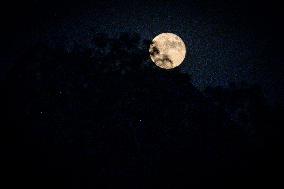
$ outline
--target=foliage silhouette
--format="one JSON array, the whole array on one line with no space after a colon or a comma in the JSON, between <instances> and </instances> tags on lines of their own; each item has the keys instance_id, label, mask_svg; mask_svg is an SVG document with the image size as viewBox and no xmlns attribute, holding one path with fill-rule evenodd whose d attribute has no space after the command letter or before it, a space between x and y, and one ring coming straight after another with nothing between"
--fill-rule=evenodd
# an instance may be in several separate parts
<instances>
[{"instance_id":1,"label":"foliage silhouette","mask_svg":"<svg viewBox=\"0 0 284 189\"><path fill-rule=\"evenodd\" d=\"M224 174L256 174L260 163L269 157L262 154L266 152L277 154L277 150L283 143L279 134L283 130L276 121L283 121L280 115L283 111L282 107L272 109L266 102L260 89L255 86L240 86L232 85L228 88L209 88L202 93L193 86L189 75L180 73L178 68L171 70L162 70L149 63L148 52L149 41L142 41L138 34L123 33L116 39L101 33L94 36L94 48L85 48L75 45L73 50L68 52L63 49L56 49L40 44L29 50L18 62L8 76L4 87L6 92L4 106L6 110L7 131L12 133L4 138L12 143L13 152L8 151L12 158L21 157L15 166L32 169L34 173L39 172L56 175L70 175L75 177L97 175L152 175L171 174L186 175L192 173L198 176Z\"/></svg>"}]
</instances>

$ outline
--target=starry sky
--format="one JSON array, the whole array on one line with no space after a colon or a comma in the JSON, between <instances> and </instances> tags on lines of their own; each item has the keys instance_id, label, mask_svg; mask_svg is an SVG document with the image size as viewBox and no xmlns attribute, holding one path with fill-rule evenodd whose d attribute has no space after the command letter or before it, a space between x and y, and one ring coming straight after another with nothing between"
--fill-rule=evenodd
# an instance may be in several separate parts
<instances>
[{"instance_id":1,"label":"starry sky","mask_svg":"<svg viewBox=\"0 0 284 189\"><path fill-rule=\"evenodd\" d=\"M113 0L101 1L55 1L43 1L31 0L21 4L12 1L8 7L11 11L4 13L5 23L3 39L4 40L1 61L1 79L5 76L5 72L13 65L13 61L23 53L31 46L39 41L43 41L51 46L57 46L72 49L75 41L83 46L92 47L91 39L95 33L102 32L114 36L122 32L139 33L143 39L152 39L160 33L169 32L179 35L187 45L187 57L181 68L182 72L186 72L191 75L193 84L201 89L211 86L225 86L232 82L243 82L261 85L265 93L272 102L284 101L283 94L283 57L281 53L281 46L282 32L279 27L281 20L281 14L277 4L248 1L198 1L194 0L190 1L181 0L175 1L168 0L164 1L159 0L155 1L117 1Z\"/></svg>"}]
</instances>

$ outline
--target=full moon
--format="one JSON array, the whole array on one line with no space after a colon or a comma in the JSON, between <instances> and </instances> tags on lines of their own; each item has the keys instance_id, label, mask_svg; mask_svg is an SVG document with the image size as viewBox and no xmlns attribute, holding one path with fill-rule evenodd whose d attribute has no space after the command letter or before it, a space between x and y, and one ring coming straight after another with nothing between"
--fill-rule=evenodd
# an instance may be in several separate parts
<instances>
[{"instance_id":1,"label":"full moon","mask_svg":"<svg viewBox=\"0 0 284 189\"><path fill-rule=\"evenodd\" d=\"M186 47L184 43L180 37L172 33L161 33L153 39L149 49L150 56L152 61L158 66L161 68L166 69L171 69L176 67L180 65L183 61L185 57L186 53Z\"/></svg>"}]
</instances>

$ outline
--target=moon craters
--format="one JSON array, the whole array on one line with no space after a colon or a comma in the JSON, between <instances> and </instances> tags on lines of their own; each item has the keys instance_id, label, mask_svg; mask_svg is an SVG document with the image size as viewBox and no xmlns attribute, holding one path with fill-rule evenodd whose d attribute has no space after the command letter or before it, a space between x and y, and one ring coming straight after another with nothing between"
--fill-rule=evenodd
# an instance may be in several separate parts
<instances>
[{"instance_id":1,"label":"moon craters","mask_svg":"<svg viewBox=\"0 0 284 189\"><path fill-rule=\"evenodd\" d=\"M162 33L154 38L151 45L149 50L152 61L158 66L164 69L171 69L176 67L180 65L183 61L185 57L186 52L186 48L184 43L181 38L174 34L170 33Z\"/></svg>"}]
</instances>

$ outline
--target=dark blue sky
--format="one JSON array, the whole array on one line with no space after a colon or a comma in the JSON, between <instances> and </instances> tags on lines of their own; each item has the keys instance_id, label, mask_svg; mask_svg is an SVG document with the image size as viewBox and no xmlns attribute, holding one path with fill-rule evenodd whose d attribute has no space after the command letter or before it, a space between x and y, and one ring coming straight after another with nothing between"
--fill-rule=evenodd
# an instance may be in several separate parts
<instances>
[{"instance_id":1,"label":"dark blue sky","mask_svg":"<svg viewBox=\"0 0 284 189\"><path fill-rule=\"evenodd\" d=\"M182 66L182 70L192 75L193 84L202 89L207 86L226 85L230 82L239 82L256 83L262 86L270 99L283 99L283 79L281 75L283 71L280 39L281 31L277 27L281 18L276 9L277 5L257 3L253 1L196 1L114 1L101 1L78 2L63 1L59 3L55 1L34 1L15 7L14 12L10 13L11 27L6 30L12 37L12 42L8 41L13 50L6 53L1 60L2 64L9 64L27 48L37 41L46 41L50 44L63 46L67 49L72 47L74 40L85 46L92 46L91 39L95 32L104 32L114 36L122 32L136 32L146 39L153 39L158 33L169 32L175 33L183 39L187 46L187 57Z\"/></svg>"}]
</instances>

